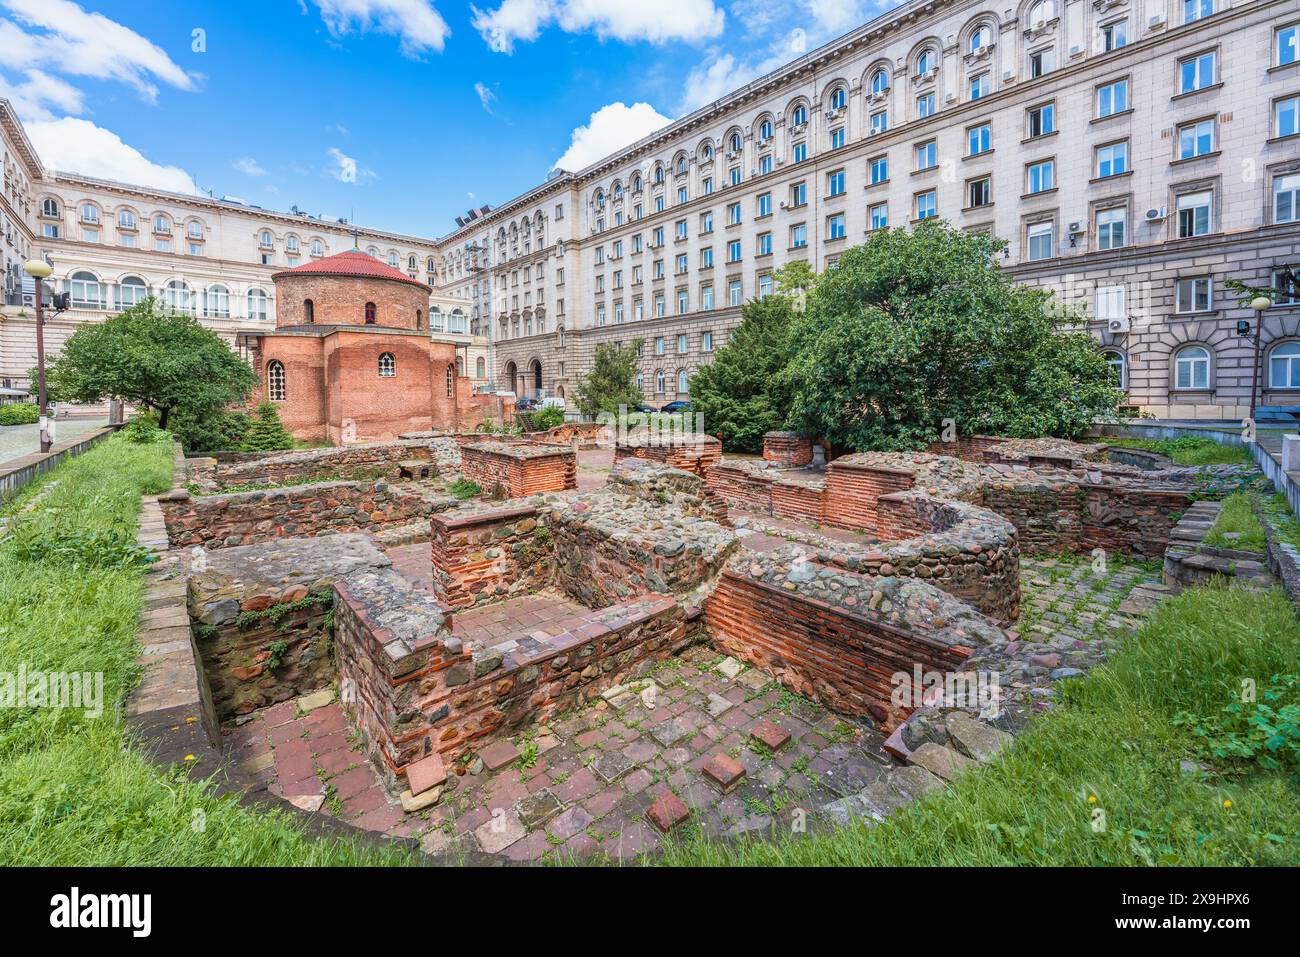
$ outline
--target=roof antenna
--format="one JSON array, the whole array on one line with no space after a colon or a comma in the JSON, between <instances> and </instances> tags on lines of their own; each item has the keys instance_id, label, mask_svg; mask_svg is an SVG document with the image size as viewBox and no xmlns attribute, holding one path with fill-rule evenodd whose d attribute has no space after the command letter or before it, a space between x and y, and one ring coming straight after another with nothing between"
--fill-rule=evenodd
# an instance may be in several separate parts
<instances>
[{"instance_id":1,"label":"roof antenna","mask_svg":"<svg viewBox=\"0 0 1300 957\"><path fill-rule=\"evenodd\" d=\"M355 209L353 206L350 210L350 218L352 221L352 233L354 241L354 251L359 251L359 232L355 224Z\"/></svg>"}]
</instances>

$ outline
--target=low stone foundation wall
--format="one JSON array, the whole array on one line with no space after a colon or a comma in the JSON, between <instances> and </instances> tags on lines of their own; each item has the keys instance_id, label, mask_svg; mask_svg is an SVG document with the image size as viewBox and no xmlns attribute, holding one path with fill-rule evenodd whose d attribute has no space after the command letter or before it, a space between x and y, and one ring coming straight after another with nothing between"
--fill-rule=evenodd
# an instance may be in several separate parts
<instances>
[{"instance_id":1,"label":"low stone foundation wall","mask_svg":"<svg viewBox=\"0 0 1300 957\"><path fill-rule=\"evenodd\" d=\"M524 438L535 443L564 445L571 447L576 439L579 449L591 449L609 446L609 428L602 423L568 422L545 431L524 433Z\"/></svg>"},{"instance_id":2,"label":"low stone foundation wall","mask_svg":"<svg viewBox=\"0 0 1300 957\"><path fill-rule=\"evenodd\" d=\"M715 645L769 673L794 693L817 700L842 713L868 715L889 730L906 717L906 709L895 707L889 700L901 674L909 686L916 671L957 672L976 648L1000 646L1008 641L1004 633L975 610L930 585L915 580L867 577L800 560L796 549L768 556L738 558L727 568L705 606L705 621Z\"/></svg>"},{"instance_id":3,"label":"low stone foundation wall","mask_svg":"<svg viewBox=\"0 0 1300 957\"><path fill-rule=\"evenodd\" d=\"M576 455L570 448L532 443L511 443L491 441L464 445L461 449L462 472L466 478L475 482L487 493L501 488L506 498L520 498L535 494L576 488Z\"/></svg>"},{"instance_id":4,"label":"low stone foundation wall","mask_svg":"<svg viewBox=\"0 0 1300 957\"><path fill-rule=\"evenodd\" d=\"M827 523L847 528L875 531L877 524L878 499L882 496L912 488L915 481L915 472L905 467L858 464L843 456L830 464L827 476L824 508Z\"/></svg>"},{"instance_id":5,"label":"low stone foundation wall","mask_svg":"<svg viewBox=\"0 0 1300 957\"><path fill-rule=\"evenodd\" d=\"M680 606L670 597L650 594L558 623L558 633L520 646L506 654L487 648L469 653L458 639L446 633L431 598L418 594L418 587L394 572L381 572L337 584L336 645L345 702L366 732L377 766L395 792L405 787L404 775L410 763L436 753L449 762L493 735L529 721L541 721L595 699L604 689L648 672L656 663L685 648L698 634Z\"/></svg>"},{"instance_id":6,"label":"low stone foundation wall","mask_svg":"<svg viewBox=\"0 0 1300 957\"><path fill-rule=\"evenodd\" d=\"M551 534L539 521L539 501L502 506L472 506L431 516L431 542L434 594L449 606L467 607L520 595L544 586L551 578Z\"/></svg>"},{"instance_id":7,"label":"low stone foundation wall","mask_svg":"<svg viewBox=\"0 0 1300 957\"><path fill-rule=\"evenodd\" d=\"M267 542L290 537L310 537L338 532L362 530L374 532L390 526L404 524L430 514L434 506L414 493L402 491L383 480L373 483L331 482L241 493L193 496L183 489L175 489L160 498L172 547L201 545L210 549Z\"/></svg>"},{"instance_id":8,"label":"low stone foundation wall","mask_svg":"<svg viewBox=\"0 0 1300 957\"><path fill-rule=\"evenodd\" d=\"M631 435L624 441L617 442L615 448L615 463L627 457L642 458L705 477L709 470L722 461L722 442L711 436L685 436L666 433L666 437L660 441L651 436Z\"/></svg>"},{"instance_id":9,"label":"low stone foundation wall","mask_svg":"<svg viewBox=\"0 0 1300 957\"><path fill-rule=\"evenodd\" d=\"M255 453L218 453L210 457L190 460L190 476L197 484L217 490L232 486L258 484L279 484L313 479L319 477L346 480L374 480L382 477L397 478L399 461L430 459L429 443L421 439L283 452Z\"/></svg>"},{"instance_id":10,"label":"low stone foundation wall","mask_svg":"<svg viewBox=\"0 0 1300 957\"><path fill-rule=\"evenodd\" d=\"M363 535L347 534L315 539L289 539L256 545L228 548L188 559L188 607L191 623L218 715L224 720L331 685L334 671L328 653L334 582L360 570L387 567L391 562Z\"/></svg>"},{"instance_id":11,"label":"low stone foundation wall","mask_svg":"<svg viewBox=\"0 0 1300 957\"><path fill-rule=\"evenodd\" d=\"M801 437L792 432L774 431L766 433L763 438L763 459L778 468L799 468L809 465L812 461L813 455L811 439Z\"/></svg>"}]
</instances>

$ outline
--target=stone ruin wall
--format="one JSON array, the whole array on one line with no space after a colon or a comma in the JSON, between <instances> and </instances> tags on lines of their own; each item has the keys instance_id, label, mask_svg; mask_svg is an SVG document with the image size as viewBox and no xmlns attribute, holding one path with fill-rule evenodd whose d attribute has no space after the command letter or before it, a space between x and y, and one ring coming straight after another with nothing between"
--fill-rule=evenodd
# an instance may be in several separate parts
<instances>
[{"instance_id":1,"label":"stone ruin wall","mask_svg":"<svg viewBox=\"0 0 1300 957\"><path fill-rule=\"evenodd\" d=\"M490 507L471 507L431 516L431 546L434 593L450 607L468 607L518 596L546 586L552 578L549 532L538 521L540 502L533 501Z\"/></svg>"},{"instance_id":2,"label":"stone ruin wall","mask_svg":"<svg viewBox=\"0 0 1300 957\"><path fill-rule=\"evenodd\" d=\"M666 441L655 441L653 434L633 433L615 444L615 464L628 457L637 457L691 473L703 478L722 461L722 442L714 437L705 435L682 435L669 432Z\"/></svg>"},{"instance_id":3,"label":"stone ruin wall","mask_svg":"<svg viewBox=\"0 0 1300 957\"><path fill-rule=\"evenodd\" d=\"M221 453L219 457L188 459L187 466L191 480L202 487L217 491L232 486L307 481L318 479L372 480L382 477L397 478L399 462L405 460L429 460L430 450L428 441L411 440L284 452L256 453Z\"/></svg>"},{"instance_id":4,"label":"stone ruin wall","mask_svg":"<svg viewBox=\"0 0 1300 957\"><path fill-rule=\"evenodd\" d=\"M567 448L526 443L481 442L461 446L461 470L465 478L475 482L488 494L502 489L505 498L515 499L542 493L563 491L576 488L577 467L575 451Z\"/></svg>"}]
</instances>

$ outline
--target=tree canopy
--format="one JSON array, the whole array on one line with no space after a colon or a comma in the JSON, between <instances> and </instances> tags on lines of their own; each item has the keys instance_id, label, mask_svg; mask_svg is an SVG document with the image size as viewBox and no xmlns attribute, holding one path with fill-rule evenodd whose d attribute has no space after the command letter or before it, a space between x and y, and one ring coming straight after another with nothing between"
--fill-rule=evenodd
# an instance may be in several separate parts
<instances>
[{"instance_id":1,"label":"tree canopy","mask_svg":"<svg viewBox=\"0 0 1300 957\"><path fill-rule=\"evenodd\" d=\"M579 409L584 415L597 415L603 413L618 415L620 405L632 410L644 400L641 391L635 386L635 380L638 340L629 345L621 347L612 343L601 344L597 346L591 371L577 386L575 398Z\"/></svg>"},{"instance_id":2,"label":"tree canopy","mask_svg":"<svg viewBox=\"0 0 1300 957\"><path fill-rule=\"evenodd\" d=\"M51 396L60 401L91 403L117 397L157 412L160 427L166 428L173 413L183 409L194 419L217 413L233 403L245 401L258 380L250 365L234 353L217 334L203 327L195 317L170 311L157 299L149 298L98 323L80 325L47 368L47 380Z\"/></svg>"},{"instance_id":3,"label":"tree canopy","mask_svg":"<svg viewBox=\"0 0 1300 957\"><path fill-rule=\"evenodd\" d=\"M793 329L797 351L787 371L794 392L789 422L804 433L822 437L841 449L913 449L937 438L948 418L964 433L987 432L1015 436L1079 436L1099 414L1112 413L1122 399L1110 367L1090 335L1066 329L1080 319L1062 311L1049 293L1016 284L993 263L1003 244L992 237L967 233L933 220L909 228L876 231L864 245L846 250L834 266L819 276Z\"/></svg>"},{"instance_id":4,"label":"tree canopy","mask_svg":"<svg viewBox=\"0 0 1300 957\"><path fill-rule=\"evenodd\" d=\"M792 357L794 309L791 299L783 295L772 295L745 304L742 308L742 323L729 334L728 342L717 352L713 361L697 370L691 380L691 409L703 415L704 430L722 439L729 451L761 452L763 433L782 428L790 408L792 392L785 370Z\"/></svg>"}]
</instances>

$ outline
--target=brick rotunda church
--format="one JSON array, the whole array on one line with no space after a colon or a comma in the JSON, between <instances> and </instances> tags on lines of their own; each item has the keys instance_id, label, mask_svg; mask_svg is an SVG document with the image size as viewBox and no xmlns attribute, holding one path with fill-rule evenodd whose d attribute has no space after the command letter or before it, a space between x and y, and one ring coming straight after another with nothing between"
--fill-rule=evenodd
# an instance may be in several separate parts
<instances>
[{"instance_id":1,"label":"brick rotunda church","mask_svg":"<svg viewBox=\"0 0 1300 957\"><path fill-rule=\"evenodd\" d=\"M393 439L400 433L430 429L457 430L472 428L480 419L470 379L459 373L455 344L431 341L427 320L431 288L365 253L353 250L325 257L273 275L277 301L275 332L254 336L252 358L261 378L261 394L277 405L286 428L298 439L342 444Z\"/></svg>"}]
</instances>

